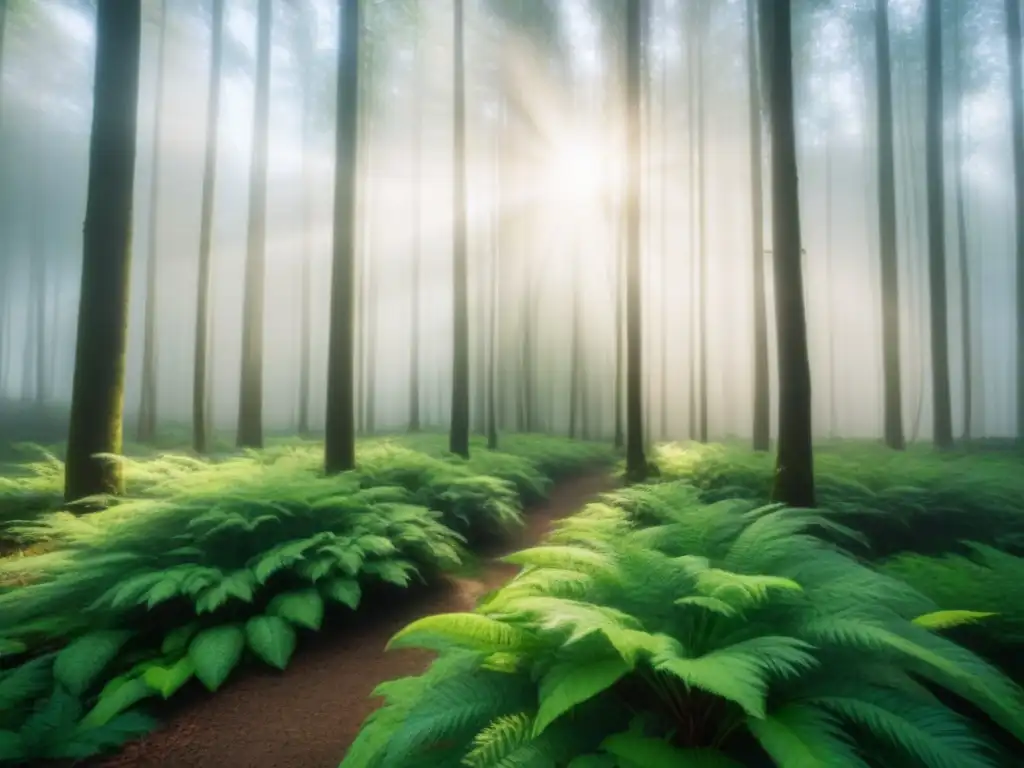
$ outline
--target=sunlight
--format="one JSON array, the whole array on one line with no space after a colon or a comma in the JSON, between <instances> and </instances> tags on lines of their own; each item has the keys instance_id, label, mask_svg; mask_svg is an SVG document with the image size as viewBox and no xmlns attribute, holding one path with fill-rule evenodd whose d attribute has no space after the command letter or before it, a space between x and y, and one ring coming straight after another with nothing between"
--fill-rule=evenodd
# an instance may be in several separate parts
<instances>
[{"instance_id":1,"label":"sunlight","mask_svg":"<svg viewBox=\"0 0 1024 768\"><path fill-rule=\"evenodd\" d=\"M592 204L609 188L609 151L597 141L585 136L575 136L555 145L546 164L546 175L545 194L566 204L581 206Z\"/></svg>"}]
</instances>

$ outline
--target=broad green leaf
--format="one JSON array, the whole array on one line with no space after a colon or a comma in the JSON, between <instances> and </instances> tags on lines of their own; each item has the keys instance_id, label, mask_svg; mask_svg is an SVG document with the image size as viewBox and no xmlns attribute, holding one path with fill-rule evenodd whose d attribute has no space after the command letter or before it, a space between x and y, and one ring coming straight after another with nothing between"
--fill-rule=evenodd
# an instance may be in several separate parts
<instances>
[{"instance_id":1,"label":"broad green leaf","mask_svg":"<svg viewBox=\"0 0 1024 768\"><path fill-rule=\"evenodd\" d=\"M361 597L361 589L359 584L355 579L335 578L325 583L322 587L323 592L326 597L346 605L353 610L357 610Z\"/></svg>"},{"instance_id":2,"label":"broad green leaf","mask_svg":"<svg viewBox=\"0 0 1024 768\"><path fill-rule=\"evenodd\" d=\"M190 640L194 637L200 626L198 622L192 622L176 628L166 634L161 645L161 653L167 655L176 655L183 652L187 649Z\"/></svg>"},{"instance_id":3,"label":"broad green leaf","mask_svg":"<svg viewBox=\"0 0 1024 768\"><path fill-rule=\"evenodd\" d=\"M82 727L99 727L105 725L122 712L143 699L153 696L157 692L141 678L126 679L118 685L107 688L101 695L94 706L86 715L81 722Z\"/></svg>"},{"instance_id":4,"label":"broad green leaf","mask_svg":"<svg viewBox=\"0 0 1024 768\"><path fill-rule=\"evenodd\" d=\"M712 749L679 749L662 740L646 737L633 732L624 732L607 737L602 744L602 748L618 758L623 768L744 768L741 764Z\"/></svg>"},{"instance_id":5,"label":"broad green leaf","mask_svg":"<svg viewBox=\"0 0 1024 768\"><path fill-rule=\"evenodd\" d=\"M912 623L933 631L939 631L967 624L971 624L996 615L995 613L963 610L943 610L921 615L914 619Z\"/></svg>"},{"instance_id":6,"label":"broad green leaf","mask_svg":"<svg viewBox=\"0 0 1024 768\"><path fill-rule=\"evenodd\" d=\"M250 570L242 569L229 574L217 583L204 590L196 601L195 605L197 614L212 612L220 607L233 598L249 603L253 601L256 584L256 578Z\"/></svg>"},{"instance_id":7,"label":"broad green leaf","mask_svg":"<svg viewBox=\"0 0 1024 768\"><path fill-rule=\"evenodd\" d=\"M539 736L551 722L578 704L590 699L613 685L631 669L620 657L589 662L567 661L552 667L541 680L539 686L539 706L533 727L533 738Z\"/></svg>"},{"instance_id":8,"label":"broad green leaf","mask_svg":"<svg viewBox=\"0 0 1024 768\"><path fill-rule=\"evenodd\" d=\"M196 677L211 691L215 692L223 683L241 659L245 644L245 633L240 625L228 624L204 630L191 641L188 652L188 656L194 664Z\"/></svg>"},{"instance_id":9,"label":"broad green leaf","mask_svg":"<svg viewBox=\"0 0 1024 768\"><path fill-rule=\"evenodd\" d=\"M285 669L294 651L296 643L296 634L294 628L281 617L264 615L251 618L245 626L245 634L250 648L262 659L267 663L279 669Z\"/></svg>"},{"instance_id":10,"label":"broad green leaf","mask_svg":"<svg viewBox=\"0 0 1024 768\"><path fill-rule=\"evenodd\" d=\"M119 715L101 727L95 728L78 726L73 733L69 741L52 750L52 757L76 760L84 759L121 746L127 742L146 735L159 725L158 721L136 710Z\"/></svg>"},{"instance_id":11,"label":"broad green leaf","mask_svg":"<svg viewBox=\"0 0 1024 768\"><path fill-rule=\"evenodd\" d=\"M305 589L276 595L271 601L267 609L267 614L281 617L293 624L317 631L321 626L324 613L324 601L316 589Z\"/></svg>"},{"instance_id":12,"label":"broad green leaf","mask_svg":"<svg viewBox=\"0 0 1024 768\"><path fill-rule=\"evenodd\" d=\"M166 700L181 688L195 673L195 666L190 656L184 656L176 663L170 667L158 666L153 666L144 671L143 678L146 683L160 694Z\"/></svg>"},{"instance_id":13,"label":"broad green leaf","mask_svg":"<svg viewBox=\"0 0 1024 768\"><path fill-rule=\"evenodd\" d=\"M412 623L392 637L385 649L413 646L430 648L432 641L439 640L458 645L464 648L488 652L504 651L509 652L522 649L529 636L521 629L482 615L471 613L449 613L426 617Z\"/></svg>"},{"instance_id":14,"label":"broad green leaf","mask_svg":"<svg viewBox=\"0 0 1024 768\"><path fill-rule=\"evenodd\" d=\"M53 669L54 678L60 683L74 696L81 696L118 653L133 633L125 631L103 630L87 634L73 641L58 654L54 662Z\"/></svg>"}]
</instances>

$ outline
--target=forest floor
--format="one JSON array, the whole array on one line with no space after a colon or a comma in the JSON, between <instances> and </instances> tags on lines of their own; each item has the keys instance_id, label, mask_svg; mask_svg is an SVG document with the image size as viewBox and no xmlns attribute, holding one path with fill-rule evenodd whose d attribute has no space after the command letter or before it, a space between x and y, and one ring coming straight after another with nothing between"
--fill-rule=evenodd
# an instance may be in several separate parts
<instances>
[{"instance_id":1,"label":"forest floor","mask_svg":"<svg viewBox=\"0 0 1024 768\"><path fill-rule=\"evenodd\" d=\"M573 514L599 493L612 489L614 482L606 472L566 480L556 485L547 501L527 509L525 525L495 553L488 553L473 573L447 579L423 595L375 610L344 632L323 632L309 641L284 672L254 670L225 686L215 695L201 693L175 706L163 728L128 746L116 756L76 763L91 768L151 767L172 768L336 768L359 731L362 722L380 702L369 697L380 682L422 672L434 654L420 650L384 650L389 639L408 623L426 615L473 610L479 597L503 584L517 572L519 567L499 562L500 556L536 544L555 521Z\"/></svg>"}]
</instances>

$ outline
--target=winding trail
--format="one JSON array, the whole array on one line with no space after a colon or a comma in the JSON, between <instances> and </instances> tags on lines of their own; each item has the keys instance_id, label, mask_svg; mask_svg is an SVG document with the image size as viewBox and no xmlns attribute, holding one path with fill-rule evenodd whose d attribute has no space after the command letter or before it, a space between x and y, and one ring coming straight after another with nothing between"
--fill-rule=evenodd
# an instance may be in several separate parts
<instances>
[{"instance_id":1,"label":"winding trail","mask_svg":"<svg viewBox=\"0 0 1024 768\"><path fill-rule=\"evenodd\" d=\"M176 710L162 728L105 760L77 764L96 768L336 768L366 717L380 702L369 698L374 687L388 679L422 672L433 655L427 651L402 649L385 653L384 648L391 636L411 621L430 614L472 610L480 596L506 582L518 571L518 567L498 562L496 557L538 543L554 521L572 514L598 494L614 486L607 473L580 476L557 484L548 500L527 510L526 525L505 543L500 553L484 560L475 576L451 578L423 595L377 611L364 625L337 632L324 632L305 641L284 673L261 667L238 677L215 694L198 695Z\"/></svg>"}]
</instances>

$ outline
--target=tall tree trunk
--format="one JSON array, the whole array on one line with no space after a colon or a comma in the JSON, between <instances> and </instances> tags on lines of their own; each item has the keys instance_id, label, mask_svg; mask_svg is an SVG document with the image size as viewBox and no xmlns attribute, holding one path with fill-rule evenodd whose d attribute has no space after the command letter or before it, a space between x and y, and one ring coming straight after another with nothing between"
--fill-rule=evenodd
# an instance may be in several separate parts
<instances>
[{"instance_id":1,"label":"tall tree trunk","mask_svg":"<svg viewBox=\"0 0 1024 768\"><path fill-rule=\"evenodd\" d=\"M708 294L707 213L706 132L705 122L704 41L709 29L707 0L701 0L697 10L698 16L696 50L697 130L697 144L699 157L698 194L699 241L698 248L699 279L698 311L699 327L697 339L699 346L697 369L699 393L698 408L698 439L705 444L709 438L708 419L709 407L707 357L708 312L707 308Z\"/></svg>"},{"instance_id":2,"label":"tall tree trunk","mask_svg":"<svg viewBox=\"0 0 1024 768\"><path fill-rule=\"evenodd\" d=\"M210 302L211 251L218 148L221 80L223 49L224 0L212 0L211 15L211 49L208 74L208 91L201 213L194 354L193 397L193 449L201 455L209 450L207 380L208 376L209 346L211 335L209 306Z\"/></svg>"},{"instance_id":3,"label":"tall tree trunk","mask_svg":"<svg viewBox=\"0 0 1024 768\"><path fill-rule=\"evenodd\" d=\"M6 256L0 260L0 400L2 400L5 388L7 369L7 337L10 308L8 291L10 268ZM4 54L4 45L6 34L7 0L0 0L0 163L3 163L4 96L3 89L5 65ZM0 240L0 247L7 246L6 242ZM3 231L7 230L6 221L4 221Z\"/></svg>"},{"instance_id":4,"label":"tall tree trunk","mask_svg":"<svg viewBox=\"0 0 1024 768\"><path fill-rule=\"evenodd\" d=\"M933 405L933 441L938 448L947 448L953 445L948 340L948 303L946 269L944 171L943 154L943 98L941 0L926 0L927 62L927 89L926 140L929 256L930 322Z\"/></svg>"},{"instance_id":5,"label":"tall tree trunk","mask_svg":"<svg viewBox=\"0 0 1024 768\"><path fill-rule=\"evenodd\" d=\"M494 170L492 184L493 201L491 236L491 259L489 279L489 304L487 336L487 412L486 419L487 449L494 450L498 449L499 433L498 412L500 408L497 387L498 379L499 321L501 254L501 224L503 217L500 201L501 180L500 143L499 135L497 133L494 150Z\"/></svg>"},{"instance_id":6,"label":"tall tree trunk","mask_svg":"<svg viewBox=\"0 0 1024 768\"><path fill-rule=\"evenodd\" d=\"M302 131L303 150L302 167L303 251L300 273L300 341L298 419L299 436L308 437L310 433L311 369L312 361L312 243L313 197L311 185L313 130L313 113L316 103L314 98L313 45L315 33L313 25L313 10L308 0L304 0L300 6L306 49L301 51L303 76Z\"/></svg>"},{"instance_id":7,"label":"tall tree trunk","mask_svg":"<svg viewBox=\"0 0 1024 768\"><path fill-rule=\"evenodd\" d=\"M1010 65L1010 83L1012 115L1012 140L1014 159L1014 241L1016 260L1016 281L1017 339L1016 354L1017 366L1016 389L1017 411L1017 437L1024 440L1024 87L1022 71L1024 60L1022 53L1021 24L1021 9L1020 0L1006 0L1007 48Z\"/></svg>"},{"instance_id":8,"label":"tall tree trunk","mask_svg":"<svg viewBox=\"0 0 1024 768\"><path fill-rule=\"evenodd\" d=\"M836 327L834 315L834 270L835 258L833 246L833 156L834 130L834 111L830 103L827 119L825 150L825 191L824 210L825 246L825 276L826 322L828 370L829 437L833 439L838 435L838 421L835 358L835 333ZM827 89L832 93L832 79L830 71L827 80Z\"/></svg>"},{"instance_id":9,"label":"tall tree trunk","mask_svg":"<svg viewBox=\"0 0 1024 768\"><path fill-rule=\"evenodd\" d=\"M468 284L467 279L466 150L465 80L464 0L454 0L454 143L453 224L453 360L452 405L449 448L452 453L468 458L470 422Z\"/></svg>"},{"instance_id":10,"label":"tall tree trunk","mask_svg":"<svg viewBox=\"0 0 1024 768\"><path fill-rule=\"evenodd\" d=\"M790 0L764 0L761 7L763 39L770 84L774 278L779 367L779 431L775 481L772 495L774 500L795 507L813 507L815 503L812 440L811 384L804 297L794 113Z\"/></svg>"},{"instance_id":11,"label":"tall tree trunk","mask_svg":"<svg viewBox=\"0 0 1024 768\"><path fill-rule=\"evenodd\" d=\"M888 13L888 0L875 0L875 29L878 144L877 148L878 202L881 285L884 413L884 437L886 445L895 450L903 450L905 446L903 427L900 340L900 310L899 273L897 245L897 216L895 174L895 146L893 116L892 75Z\"/></svg>"},{"instance_id":12,"label":"tall tree trunk","mask_svg":"<svg viewBox=\"0 0 1024 768\"><path fill-rule=\"evenodd\" d=\"M754 367L753 390L753 450L766 452L770 446L770 390L764 242L764 228L762 120L762 110L757 38L757 0L746 0L748 85L749 93L749 121L752 223Z\"/></svg>"},{"instance_id":13,"label":"tall tree trunk","mask_svg":"<svg viewBox=\"0 0 1024 768\"><path fill-rule=\"evenodd\" d=\"M237 437L238 447L259 448L263 445L262 407L263 403L263 358L265 283L265 247L270 70L271 60L271 32L273 11L271 0L259 0L257 36L256 84L247 235L247 254L245 270L242 327L242 357Z\"/></svg>"},{"instance_id":14,"label":"tall tree trunk","mask_svg":"<svg viewBox=\"0 0 1024 768\"><path fill-rule=\"evenodd\" d=\"M958 260L960 277L961 343L963 382L963 440L970 440L972 435L973 397L972 321L971 312L971 283L968 248L968 233L965 209L963 162L964 121L963 116L963 50L961 26L963 22L963 12L959 0L954 31L955 49L954 83L957 114L954 137L955 196L958 242Z\"/></svg>"},{"instance_id":15,"label":"tall tree trunk","mask_svg":"<svg viewBox=\"0 0 1024 768\"><path fill-rule=\"evenodd\" d=\"M625 226L616 234L613 257L615 261L615 345L614 416L614 448L623 448L625 441L624 402L625 358Z\"/></svg>"},{"instance_id":16,"label":"tall tree trunk","mask_svg":"<svg viewBox=\"0 0 1024 768\"><path fill-rule=\"evenodd\" d=\"M628 0L626 24L626 104L627 116L626 149L627 176L626 183L626 219L627 241L626 264L626 440L626 474L631 482L641 482L647 477L648 469L644 448L642 386L642 349L640 225L641 221L641 80L644 63L643 34L644 0Z\"/></svg>"},{"instance_id":17,"label":"tall tree trunk","mask_svg":"<svg viewBox=\"0 0 1024 768\"><path fill-rule=\"evenodd\" d=\"M162 124L166 61L166 41L167 11L166 0L160 0L158 17L159 37L152 144L152 159L148 217L146 279L144 314L143 362L141 381L141 395L136 437L140 443L151 443L156 438L157 413L157 390L156 333L158 270L158 252L159 190L161 170Z\"/></svg>"},{"instance_id":18,"label":"tall tree trunk","mask_svg":"<svg viewBox=\"0 0 1024 768\"><path fill-rule=\"evenodd\" d=\"M668 237L668 150L668 59L663 53L661 71L661 140L662 156L660 171L660 252L661 278L660 315L661 322L659 333L660 346L659 397L660 403L659 438L663 441L668 439L669 420L668 379L668 323L667 310L669 306L669 291L668 266L669 260Z\"/></svg>"},{"instance_id":19,"label":"tall tree trunk","mask_svg":"<svg viewBox=\"0 0 1024 768\"><path fill-rule=\"evenodd\" d=\"M96 18L95 73L88 187L83 240L83 258L74 374L65 470L65 499L70 502L95 494L124 492L121 464L97 458L97 453L118 454L122 447L122 417L131 258L131 234L141 29L141 5L113 0L98 0Z\"/></svg>"},{"instance_id":20,"label":"tall tree trunk","mask_svg":"<svg viewBox=\"0 0 1024 768\"><path fill-rule=\"evenodd\" d=\"M356 320L354 310L355 293L357 162L359 115L359 76L360 0L339 0L339 43L336 111L336 137L333 222L334 226L328 359L327 406L325 443L325 469L327 473L337 473L355 468L355 409L354 386L355 370L354 345Z\"/></svg>"},{"instance_id":21,"label":"tall tree trunk","mask_svg":"<svg viewBox=\"0 0 1024 768\"><path fill-rule=\"evenodd\" d=\"M409 427L410 432L418 432L421 428L421 334L420 330L421 308L422 214L422 135L426 64L420 42L421 34L416 34L414 60L416 64L417 81L414 93L413 148L413 238L411 256L410 295L410 340ZM421 14L424 6L422 0L417 1L417 11Z\"/></svg>"}]
</instances>

